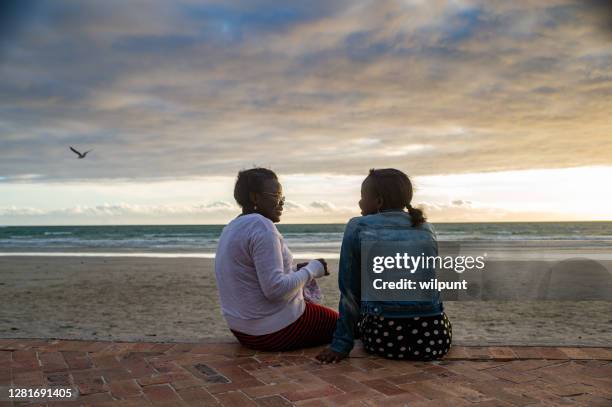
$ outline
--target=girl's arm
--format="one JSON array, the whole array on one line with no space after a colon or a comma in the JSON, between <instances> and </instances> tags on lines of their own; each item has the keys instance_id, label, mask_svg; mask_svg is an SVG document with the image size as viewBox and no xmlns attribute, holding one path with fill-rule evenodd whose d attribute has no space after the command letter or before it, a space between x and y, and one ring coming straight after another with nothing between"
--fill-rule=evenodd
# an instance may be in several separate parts
<instances>
[{"instance_id":1,"label":"girl's arm","mask_svg":"<svg viewBox=\"0 0 612 407\"><path fill-rule=\"evenodd\" d=\"M333 352L347 356L354 346L354 333L358 320L360 312L361 288L361 282L360 278L361 272L361 250L359 238L358 218L353 218L347 225L344 235L340 255L338 282L341 295L339 305L339 318L330 348Z\"/></svg>"}]
</instances>

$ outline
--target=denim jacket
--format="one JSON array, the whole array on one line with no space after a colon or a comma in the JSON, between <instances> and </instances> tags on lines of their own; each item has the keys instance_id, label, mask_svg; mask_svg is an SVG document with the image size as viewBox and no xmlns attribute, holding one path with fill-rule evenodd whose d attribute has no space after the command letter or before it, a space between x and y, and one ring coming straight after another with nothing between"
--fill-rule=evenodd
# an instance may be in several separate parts
<instances>
[{"instance_id":1,"label":"denim jacket","mask_svg":"<svg viewBox=\"0 0 612 407\"><path fill-rule=\"evenodd\" d=\"M392 241L420 241L420 246L424 248L427 256L438 256L438 247L435 232L430 224L425 223L417 227L412 227L410 215L406 212L398 210L392 210L370 215L352 218L347 225L345 230L340 253L338 282L341 295L339 305L339 316L331 346L332 350L347 355L353 348L356 328L361 314L368 314L400 318L407 317L440 315L443 311L443 306L438 294L434 294L430 301L361 301L361 241L376 239ZM416 257L422 253L413 253Z\"/></svg>"}]
</instances>

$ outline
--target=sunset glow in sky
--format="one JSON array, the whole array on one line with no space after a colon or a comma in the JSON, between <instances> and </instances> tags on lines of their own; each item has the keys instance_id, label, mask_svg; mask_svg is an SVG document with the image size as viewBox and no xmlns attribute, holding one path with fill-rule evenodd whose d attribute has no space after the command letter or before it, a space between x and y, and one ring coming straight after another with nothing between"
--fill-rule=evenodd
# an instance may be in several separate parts
<instances>
[{"instance_id":1,"label":"sunset glow in sky","mask_svg":"<svg viewBox=\"0 0 612 407\"><path fill-rule=\"evenodd\" d=\"M612 8L606 1L316 1L304 2L253 1L8 1L0 17L0 199L0 224L225 223L239 212L231 197L236 171L256 165L270 167L280 175L288 201L283 222L342 222L358 214L359 187L369 168L397 167L412 177L416 188L414 206L423 206L432 221L501 221L612 220ZM85 160L76 160L69 146L93 151Z\"/></svg>"}]
</instances>

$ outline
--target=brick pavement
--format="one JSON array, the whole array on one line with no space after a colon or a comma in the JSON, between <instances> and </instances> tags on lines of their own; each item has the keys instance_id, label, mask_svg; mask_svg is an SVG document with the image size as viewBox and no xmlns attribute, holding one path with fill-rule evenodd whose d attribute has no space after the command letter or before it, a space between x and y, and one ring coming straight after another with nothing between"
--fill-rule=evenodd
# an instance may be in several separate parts
<instances>
[{"instance_id":1,"label":"brick pavement","mask_svg":"<svg viewBox=\"0 0 612 407\"><path fill-rule=\"evenodd\" d=\"M0 339L0 385L45 386L69 385L78 387L81 396L75 401L48 403L0 402L0 407L25 405L72 406L274 406L482 406L546 406L557 405L612 406L612 348L532 347L472 347L454 346L445 360L438 362L391 361L368 356L359 346L354 350L351 358L336 365L321 365L312 358L321 348L282 353L255 352L235 344L210 343L190 344L97 342L89 341Z\"/></svg>"}]
</instances>

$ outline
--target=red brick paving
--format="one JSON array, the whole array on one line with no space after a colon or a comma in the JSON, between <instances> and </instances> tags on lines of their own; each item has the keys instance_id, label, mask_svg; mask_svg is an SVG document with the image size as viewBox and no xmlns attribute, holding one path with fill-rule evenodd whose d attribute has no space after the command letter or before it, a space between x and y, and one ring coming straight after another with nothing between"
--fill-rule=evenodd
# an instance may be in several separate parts
<instances>
[{"instance_id":1,"label":"red brick paving","mask_svg":"<svg viewBox=\"0 0 612 407\"><path fill-rule=\"evenodd\" d=\"M266 353L252 351L237 344L176 344L0 339L0 386L14 385L29 386L73 386L79 389L80 397L73 401L48 403L0 402L0 407L28 405L45 406L238 406L405 406L549 406L553 405L612 406L612 348L542 347L467 347L455 346L443 361L428 362L391 361L369 356L358 346L353 352L352 357L336 365L321 365L313 358L321 348L285 353Z\"/></svg>"}]
</instances>

